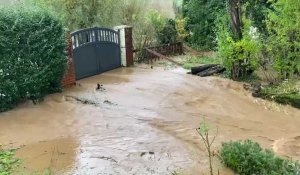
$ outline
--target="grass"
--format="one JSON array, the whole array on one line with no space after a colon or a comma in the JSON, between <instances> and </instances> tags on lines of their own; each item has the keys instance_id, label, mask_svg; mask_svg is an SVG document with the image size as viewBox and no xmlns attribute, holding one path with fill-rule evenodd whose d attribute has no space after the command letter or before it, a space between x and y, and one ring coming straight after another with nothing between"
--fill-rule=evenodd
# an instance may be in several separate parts
<instances>
[{"instance_id":1,"label":"grass","mask_svg":"<svg viewBox=\"0 0 300 175\"><path fill-rule=\"evenodd\" d=\"M288 104L294 107L299 108L300 108L300 81L289 81L291 82L286 81L276 86L268 86L262 89L261 93L260 94L263 98L275 101L279 103L286 104Z\"/></svg>"},{"instance_id":2,"label":"grass","mask_svg":"<svg viewBox=\"0 0 300 175\"><path fill-rule=\"evenodd\" d=\"M222 60L218 57L215 55L211 55L213 56L189 56L183 63L183 67L186 69L191 69L191 67L198 66L204 64L221 64L222 62Z\"/></svg>"},{"instance_id":3,"label":"grass","mask_svg":"<svg viewBox=\"0 0 300 175\"><path fill-rule=\"evenodd\" d=\"M14 158L15 152L15 150L6 150L2 149L2 147L0 144L0 175L10 175L19 164L19 160Z\"/></svg>"}]
</instances>

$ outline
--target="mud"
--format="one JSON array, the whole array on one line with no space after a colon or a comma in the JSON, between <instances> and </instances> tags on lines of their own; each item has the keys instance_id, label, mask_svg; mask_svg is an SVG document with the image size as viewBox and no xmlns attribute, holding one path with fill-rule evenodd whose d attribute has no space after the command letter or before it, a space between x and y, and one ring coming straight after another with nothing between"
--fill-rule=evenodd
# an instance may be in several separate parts
<instances>
[{"instance_id":1,"label":"mud","mask_svg":"<svg viewBox=\"0 0 300 175\"><path fill-rule=\"evenodd\" d=\"M132 68L123 68L79 81L76 87L67 89L62 93L48 96L42 104L34 105L29 102L18 107L11 111L0 114L0 143L9 148L19 148L16 156L22 159L23 163L17 173L22 172L30 173L48 171L54 174L152 174L164 175L169 174L175 171L185 174L206 174L208 170L208 160L205 152L205 148L195 130L200 122L204 120L219 130L214 149L218 149L224 141L244 139L252 139L260 143L264 147L272 149L279 155L291 157L300 161L300 110L253 98L249 92L245 91L242 84L225 79L215 77L201 78L187 74L181 69L165 69L157 67L151 69L147 64ZM221 166L218 160L215 160L215 165L220 170L220 174L233 174L229 170ZM98 83L103 85L104 91L96 90Z\"/></svg>"}]
</instances>

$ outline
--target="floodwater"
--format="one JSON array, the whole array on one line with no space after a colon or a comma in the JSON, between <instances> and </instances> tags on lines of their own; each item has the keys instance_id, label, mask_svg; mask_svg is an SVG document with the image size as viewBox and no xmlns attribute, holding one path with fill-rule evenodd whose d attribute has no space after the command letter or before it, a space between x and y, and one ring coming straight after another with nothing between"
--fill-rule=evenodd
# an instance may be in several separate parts
<instances>
[{"instance_id":1,"label":"floodwater","mask_svg":"<svg viewBox=\"0 0 300 175\"><path fill-rule=\"evenodd\" d=\"M250 93L244 90L241 83L216 77L202 78L186 74L184 70L178 69L166 70L162 68L155 67L151 70L146 64L131 68L122 68L79 81L77 86L67 89L63 93L51 95L38 105L34 105L30 102L23 104L11 111L0 114L0 143L7 148L19 148L16 156L22 159L22 165L15 174L23 172L40 174L48 170L53 174L92 175L97 174L146 175L150 174L161 175L168 175L175 171L188 175L201 174L208 174L208 160L205 152L205 148L195 130L201 121L205 121L210 124L213 134L217 127L219 132L213 149L218 150L224 141L244 139L252 139L260 143L263 147L273 149L277 154L295 159L300 160L300 110L253 98ZM234 174L227 169L222 167L215 157L215 169L219 169L220 174ZM97 83L103 84L103 89L95 90Z\"/></svg>"}]
</instances>

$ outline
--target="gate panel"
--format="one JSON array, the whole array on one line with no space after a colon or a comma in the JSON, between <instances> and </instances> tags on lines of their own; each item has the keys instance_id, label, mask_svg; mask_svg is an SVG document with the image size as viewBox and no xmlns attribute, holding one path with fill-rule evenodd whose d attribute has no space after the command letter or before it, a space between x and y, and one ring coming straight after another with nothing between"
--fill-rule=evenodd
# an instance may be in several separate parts
<instances>
[{"instance_id":1,"label":"gate panel","mask_svg":"<svg viewBox=\"0 0 300 175\"><path fill-rule=\"evenodd\" d=\"M97 51L100 56L100 66L101 72L105 72L119 67L121 66L120 51L120 49L118 45L106 43L107 44L103 43L96 46L98 47Z\"/></svg>"},{"instance_id":2,"label":"gate panel","mask_svg":"<svg viewBox=\"0 0 300 175\"><path fill-rule=\"evenodd\" d=\"M73 51L73 55L75 70L76 80L80 79L94 75L98 74L99 72L99 61L97 58L95 47L95 44L89 44L91 45L87 45L84 47L79 48Z\"/></svg>"},{"instance_id":3,"label":"gate panel","mask_svg":"<svg viewBox=\"0 0 300 175\"><path fill-rule=\"evenodd\" d=\"M91 28L82 30L72 33L74 65L75 65L76 78L77 80L94 75L117 68L121 66L121 53L120 45L119 32L110 29L102 28Z\"/></svg>"},{"instance_id":4,"label":"gate panel","mask_svg":"<svg viewBox=\"0 0 300 175\"><path fill-rule=\"evenodd\" d=\"M98 28L96 33L97 35L97 55L100 56L100 72L103 72L111 70L117 68L121 66L121 56L120 49L119 34L120 33L110 29Z\"/></svg>"}]
</instances>

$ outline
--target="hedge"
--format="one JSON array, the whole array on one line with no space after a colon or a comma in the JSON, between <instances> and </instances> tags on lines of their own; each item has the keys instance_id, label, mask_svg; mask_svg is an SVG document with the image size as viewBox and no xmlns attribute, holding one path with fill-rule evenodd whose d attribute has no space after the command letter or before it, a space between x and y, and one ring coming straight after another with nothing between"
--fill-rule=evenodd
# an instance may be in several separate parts
<instances>
[{"instance_id":1,"label":"hedge","mask_svg":"<svg viewBox=\"0 0 300 175\"><path fill-rule=\"evenodd\" d=\"M14 9L6 7L7 8L0 8L0 83L0 112L8 110L12 108L20 102L28 100L36 100L41 99L47 94L57 92L61 86L60 82L65 72L67 60L66 51L65 32L61 23L58 19L48 12L44 10L34 8L32 9L21 7L14 7Z\"/></svg>"}]
</instances>

